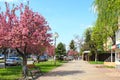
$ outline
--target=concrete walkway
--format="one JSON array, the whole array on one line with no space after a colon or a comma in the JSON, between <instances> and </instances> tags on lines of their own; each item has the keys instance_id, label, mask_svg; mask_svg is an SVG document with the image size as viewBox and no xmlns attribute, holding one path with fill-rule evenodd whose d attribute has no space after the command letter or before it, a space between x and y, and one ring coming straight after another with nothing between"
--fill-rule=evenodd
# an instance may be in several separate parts
<instances>
[{"instance_id":1,"label":"concrete walkway","mask_svg":"<svg viewBox=\"0 0 120 80\"><path fill-rule=\"evenodd\" d=\"M48 73L43 76L40 77L36 80L120 80L120 71L116 70L117 69L103 68L97 68L95 67L100 65L92 65L87 62L81 60L79 61L72 61L64 64L63 66L59 67Z\"/></svg>"}]
</instances>

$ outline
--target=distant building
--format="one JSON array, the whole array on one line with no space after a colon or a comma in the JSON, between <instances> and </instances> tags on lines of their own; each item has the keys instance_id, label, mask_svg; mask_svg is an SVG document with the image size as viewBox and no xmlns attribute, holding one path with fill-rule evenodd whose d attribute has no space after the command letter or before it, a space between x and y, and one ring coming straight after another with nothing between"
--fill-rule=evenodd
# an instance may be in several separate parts
<instances>
[{"instance_id":1,"label":"distant building","mask_svg":"<svg viewBox=\"0 0 120 80\"><path fill-rule=\"evenodd\" d=\"M107 39L107 42L103 44L104 48L103 47L104 51L110 52L112 44L112 40L109 36Z\"/></svg>"}]
</instances>

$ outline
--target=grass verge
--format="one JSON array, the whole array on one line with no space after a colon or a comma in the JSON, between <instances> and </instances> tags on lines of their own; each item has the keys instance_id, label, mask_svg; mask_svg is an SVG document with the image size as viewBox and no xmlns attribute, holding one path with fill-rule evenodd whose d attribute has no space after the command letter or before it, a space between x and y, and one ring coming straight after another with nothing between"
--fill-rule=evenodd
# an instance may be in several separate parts
<instances>
[{"instance_id":1,"label":"grass verge","mask_svg":"<svg viewBox=\"0 0 120 80\"><path fill-rule=\"evenodd\" d=\"M105 68L115 68L115 66L105 66Z\"/></svg>"},{"instance_id":2,"label":"grass verge","mask_svg":"<svg viewBox=\"0 0 120 80\"><path fill-rule=\"evenodd\" d=\"M22 67L20 66L12 66L8 68L0 68L0 80L17 80L17 79L22 77ZM45 62L42 62L34 64L38 67L40 67L43 73L46 73L57 67L62 65L62 64L66 62L62 61L58 61L56 62L56 66L55 66L53 61L49 61Z\"/></svg>"},{"instance_id":3,"label":"grass verge","mask_svg":"<svg viewBox=\"0 0 120 80\"><path fill-rule=\"evenodd\" d=\"M40 67L40 68L44 74L45 73L46 73L57 67L61 66L61 65L66 62L62 61L56 61L56 65L55 66L53 61L46 61L48 62L44 62L36 63L37 68L38 67Z\"/></svg>"},{"instance_id":4,"label":"grass verge","mask_svg":"<svg viewBox=\"0 0 120 80\"><path fill-rule=\"evenodd\" d=\"M89 61L90 64L104 64L104 62L102 61L95 61L97 62L93 61Z\"/></svg>"}]
</instances>

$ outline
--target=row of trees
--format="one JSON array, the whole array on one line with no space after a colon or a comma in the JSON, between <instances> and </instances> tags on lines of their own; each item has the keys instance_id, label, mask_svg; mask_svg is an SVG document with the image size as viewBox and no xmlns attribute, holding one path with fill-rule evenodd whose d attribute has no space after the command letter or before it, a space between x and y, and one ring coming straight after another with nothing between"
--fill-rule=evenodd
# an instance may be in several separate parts
<instances>
[{"instance_id":1,"label":"row of trees","mask_svg":"<svg viewBox=\"0 0 120 80\"><path fill-rule=\"evenodd\" d=\"M71 40L71 41L69 45L69 50L67 52L65 44L61 42L58 44L56 49L55 52L58 57L65 56L74 56L78 54L78 51L77 53L76 48L74 40Z\"/></svg>"},{"instance_id":2,"label":"row of trees","mask_svg":"<svg viewBox=\"0 0 120 80\"><path fill-rule=\"evenodd\" d=\"M92 55L92 53L96 54L95 58L95 62L97 59L97 55L98 51L104 51L103 46L104 43L106 43L108 38L110 38L112 41L112 45L115 45L115 33L118 28L119 24L118 24L120 12L120 0L94 0L94 7L96 11L97 15L97 19L93 27L91 28L86 29L84 36L85 36L85 40L83 45L82 46L81 51L88 50L90 50Z\"/></svg>"}]
</instances>

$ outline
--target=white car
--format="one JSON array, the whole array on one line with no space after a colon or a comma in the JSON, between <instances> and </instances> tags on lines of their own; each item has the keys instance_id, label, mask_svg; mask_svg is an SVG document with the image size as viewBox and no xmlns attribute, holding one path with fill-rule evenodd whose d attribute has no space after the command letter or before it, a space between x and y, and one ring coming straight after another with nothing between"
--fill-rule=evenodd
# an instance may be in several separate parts
<instances>
[{"instance_id":1,"label":"white car","mask_svg":"<svg viewBox=\"0 0 120 80\"><path fill-rule=\"evenodd\" d=\"M17 57L8 57L10 58L6 59L6 63L4 64L9 65L22 65L23 60L21 58Z\"/></svg>"},{"instance_id":2,"label":"white car","mask_svg":"<svg viewBox=\"0 0 120 80\"><path fill-rule=\"evenodd\" d=\"M4 55L2 54L0 54L0 59L4 59Z\"/></svg>"},{"instance_id":3,"label":"white car","mask_svg":"<svg viewBox=\"0 0 120 80\"><path fill-rule=\"evenodd\" d=\"M74 57L72 56L68 56L68 60L70 60L70 61L74 59Z\"/></svg>"}]
</instances>

